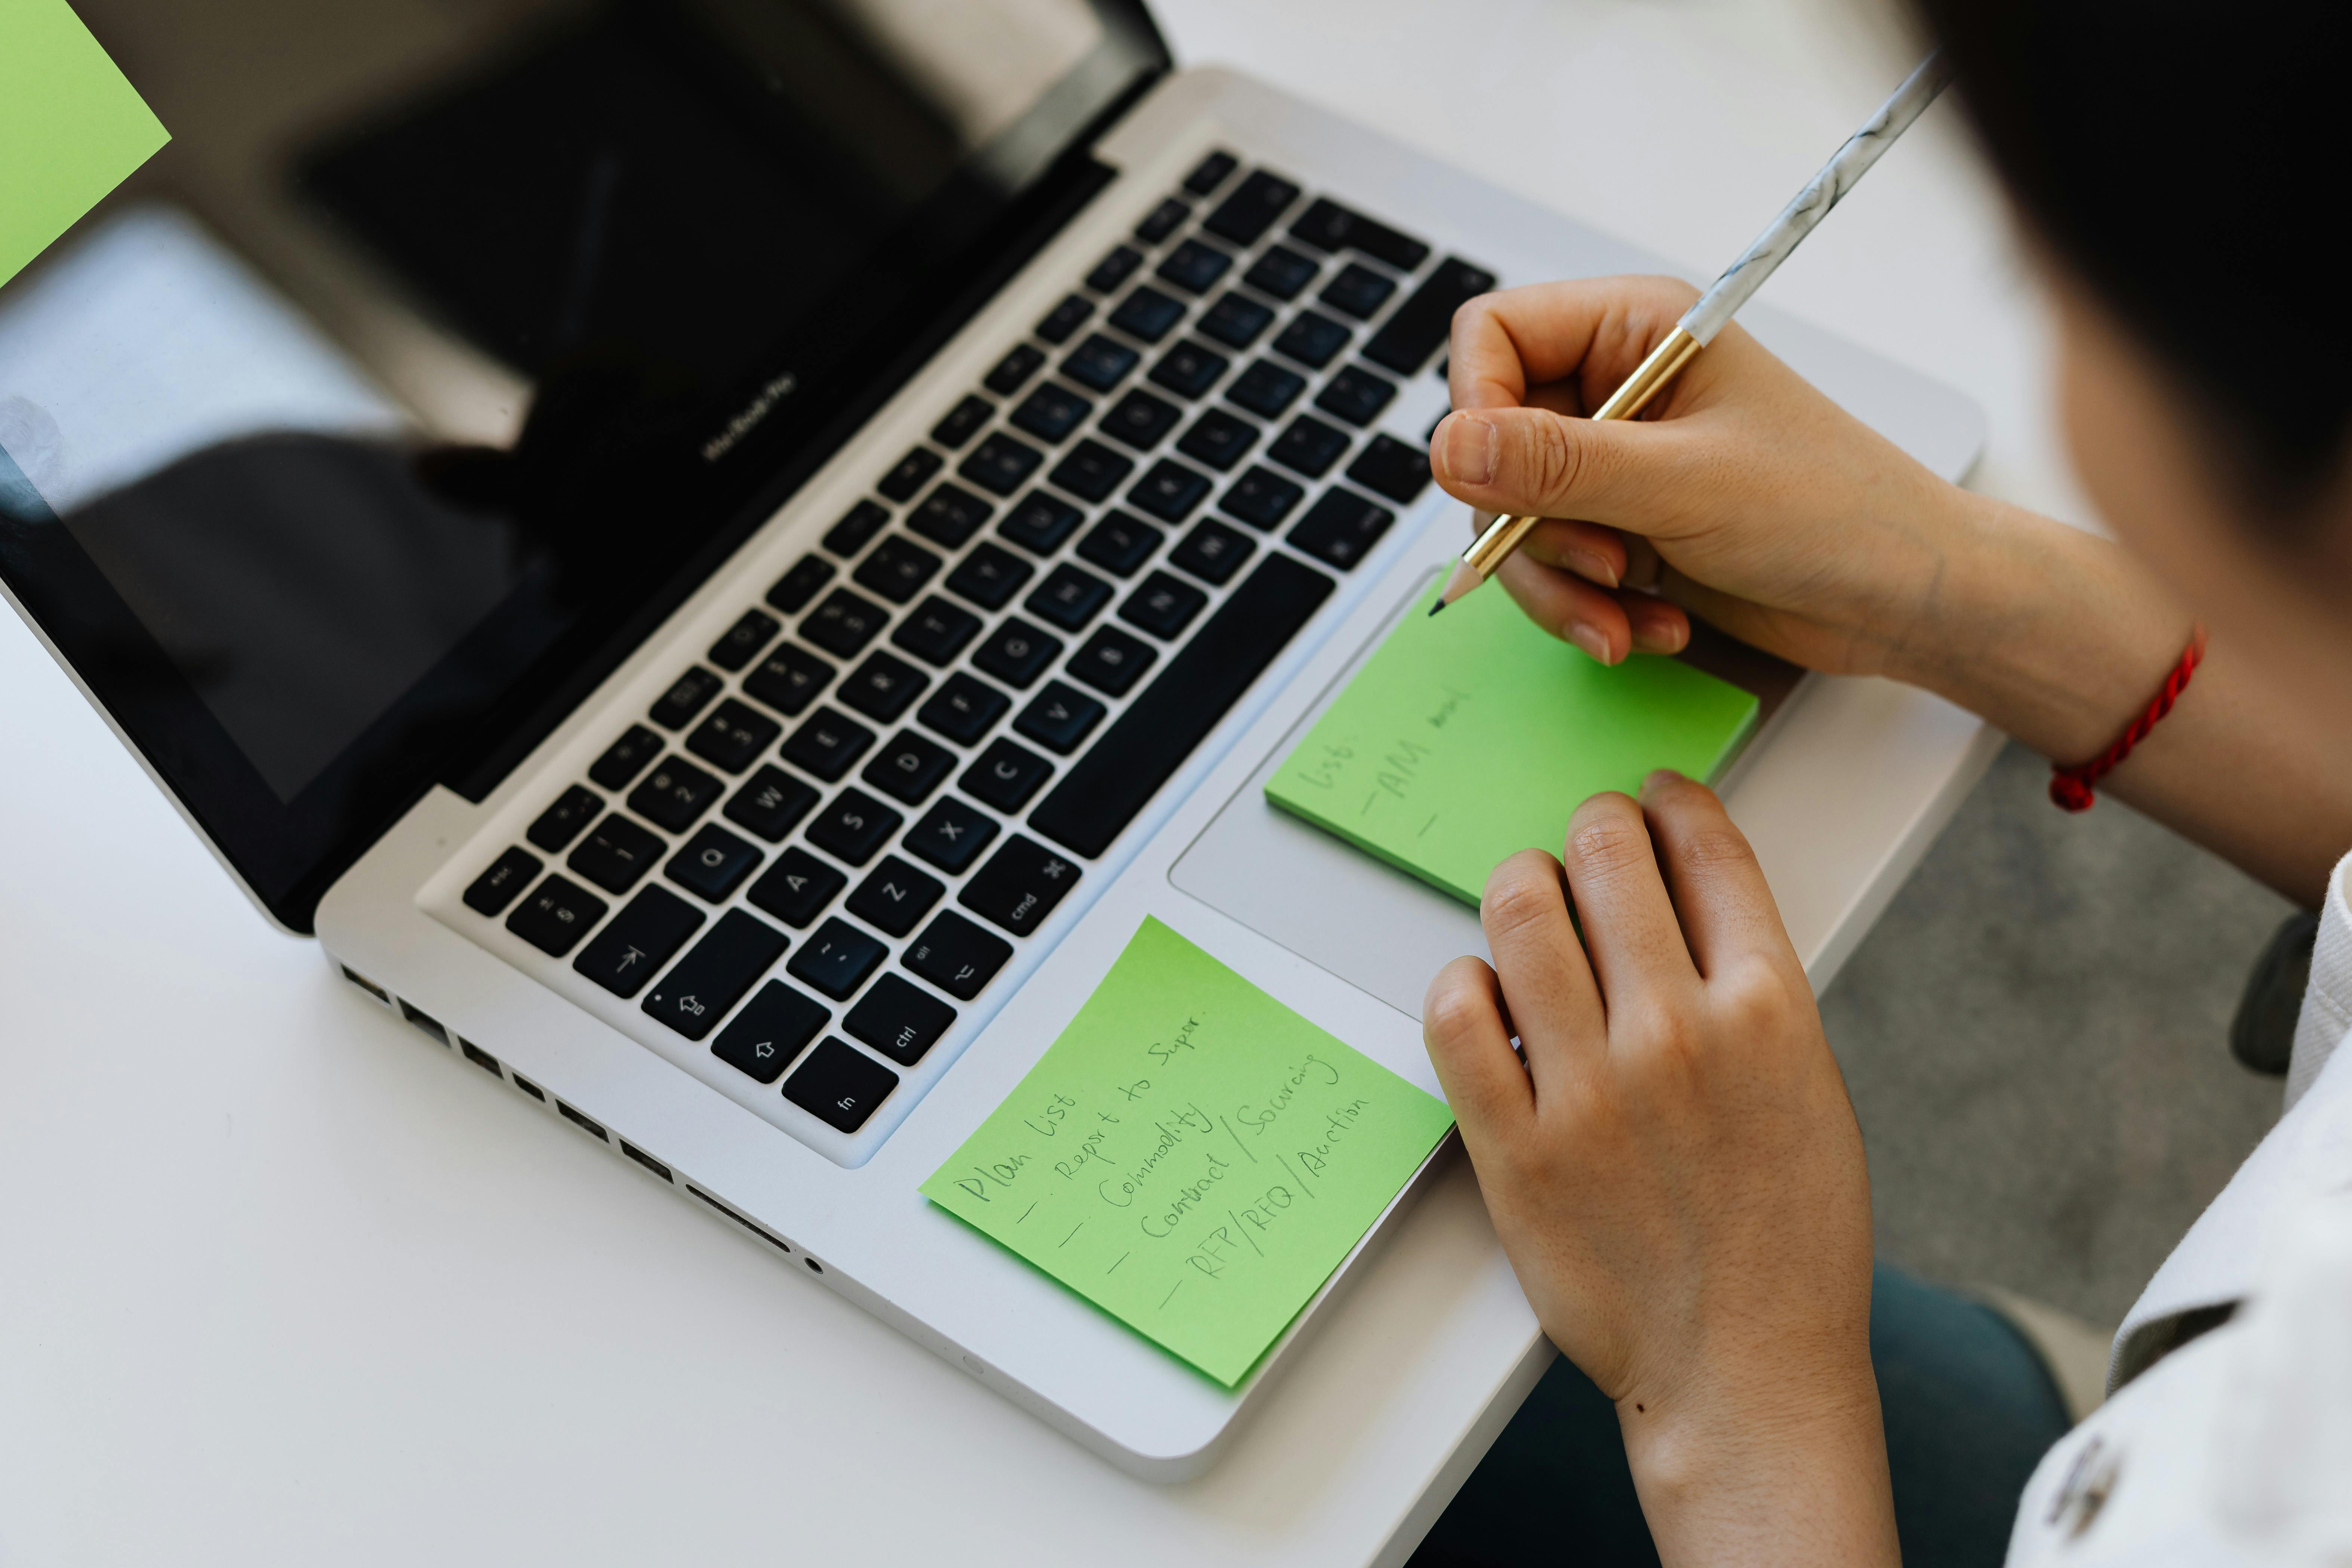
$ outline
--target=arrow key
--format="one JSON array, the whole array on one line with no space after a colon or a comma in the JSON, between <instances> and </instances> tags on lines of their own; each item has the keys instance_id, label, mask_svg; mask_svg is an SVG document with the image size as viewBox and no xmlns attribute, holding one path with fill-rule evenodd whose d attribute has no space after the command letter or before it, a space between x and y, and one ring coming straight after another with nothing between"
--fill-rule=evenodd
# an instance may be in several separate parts
<instances>
[{"instance_id":1,"label":"arrow key","mask_svg":"<svg viewBox=\"0 0 2352 1568\"><path fill-rule=\"evenodd\" d=\"M773 1083L830 1021L831 1015L821 1004L778 981L767 983L712 1044L713 1054L763 1084Z\"/></svg>"}]
</instances>

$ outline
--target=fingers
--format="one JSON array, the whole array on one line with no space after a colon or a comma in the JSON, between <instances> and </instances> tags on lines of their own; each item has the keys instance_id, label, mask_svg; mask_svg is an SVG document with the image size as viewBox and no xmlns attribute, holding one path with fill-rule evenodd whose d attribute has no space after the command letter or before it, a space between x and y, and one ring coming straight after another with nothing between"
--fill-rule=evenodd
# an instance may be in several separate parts
<instances>
[{"instance_id":1,"label":"fingers","mask_svg":"<svg viewBox=\"0 0 2352 1568\"><path fill-rule=\"evenodd\" d=\"M1605 588L1615 589L1624 582L1629 551L1625 535L1596 523L1549 519L1529 531L1518 547L1518 553L1544 564L1572 572Z\"/></svg>"},{"instance_id":2,"label":"fingers","mask_svg":"<svg viewBox=\"0 0 2352 1568\"><path fill-rule=\"evenodd\" d=\"M1617 278L1560 281L1507 290L1472 300L1457 311L1451 329L1448 372L1454 408L1471 409L1516 406L1527 402L1530 387L1574 377L1583 411L1597 405L1670 331L1696 295L1690 286L1670 278Z\"/></svg>"},{"instance_id":3,"label":"fingers","mask_svg":"<svg viewBox=\"0 0 2352 1568\"><path fill-rule=\"evenodd\" d=\"M1528 850L1508 858L1488 877L1479 910L1502 992L1517 1029L1538 1099L1560 1093L1580 1060L1596 1055L1606 1044L1606 1026L1601 998L1570 915L1559 862L1540 851Z\"/></svg>"},{"instance_id":4,"label":"fingers","mask_svg":"<svg viewBox=\"0 0 2352 1568\"><path fill-rule=\"evenodd\" d=\"M1697 974L1658 865L1656 853L1640 807L1627 795L1611 791L1585 801L1571 816L1565 844L1565 872L1582 926L1585 950L1612 1017L1625 1009L1650 1006L1696 986Z\"/></svg>"},{"instance_id":5,"label":"fingers","mask_svg":"<svg viewBox=\"0 0 2352 1568\"><path fill-rule=\"evenodd\" d=\"M1688 952L1703 977L1718 975L1743 961L1760 958L1788 968L1797 967L1796 957L1755 854L1712 790L1677 773L1663 771L1653 774L1643 786L1642 804Z\"/></svg>"},{"instance_id":6,"label":"fingers","mask_svg":"<svg viewBox=\"0 0 2352 1568\"><path fill-rule=\"evenodd\" d=\"M1432 471L1444 489L1473 506L1500 512L1589 519L1617 525L1654 513L1659 485L1672 482L1673 441L1661 439L1661 426L1642 421L1595 422L1528 407L1492 407L1450 414L1438 426L1431 441Z\"/></svg>"},{"instance_id":7,"label":"fingers","mask_svg":"<svg viewBox=\"0 0 2352 1568\"><path fill-rule=\"evenodd\" d=\"M1533 1095L1526 1072L1510 1046L1511 1027L1502 1007L1502 994L1495 972L1476 957L1452 960L1433 981L1423 1001L1424 1042L1442 1087L1475 1156L1484 1142L1511 1136L1532 1114Z\"/></svg>"},{"instance_id":8,"label":"fingers","mask_svg":"<svg viewBox=\"0 0 2352 1568\"><path fill-rule=\"evenodd\" d=\"M1526 559L1523 552L1503 561L1495 576L1532 622L1606 666L1621 662L1633 647L1631 619L1615 596L1577 576Z\"/></svg>"}]
</instances>

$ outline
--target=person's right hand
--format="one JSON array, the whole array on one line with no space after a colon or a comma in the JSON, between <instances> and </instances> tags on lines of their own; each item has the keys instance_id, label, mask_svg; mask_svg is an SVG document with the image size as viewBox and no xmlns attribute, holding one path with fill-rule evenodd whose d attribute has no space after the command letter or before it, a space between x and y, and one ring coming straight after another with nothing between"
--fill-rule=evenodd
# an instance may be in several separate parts
<instances>
[{"instance_id":1,"label":"person's right hand","mask_svg":"<svg viewBox=\"0 0 2352 1568\"><path fill-rule=\"evenodd\" d=\"M1462 307L1453 322L1449 374L1454 408L1431 440L1433 475L1444 490L1484 512L1537 513L1540 523L1497 577L1535 622L1610 664L1633 651L1675 653L1688 641L1687 612L1791 662L1835 673L1904 673L1905 643L1931 627L1950 538L1965 526L1966 497L1829 400L1737 326L1727 326L1636 421L1597 423L1580 416L1601 403L1666 335L1696 295L1687 285L1669 279L1621 278L1540 284L1481 297Z\"/></svg>"}]
</instances>

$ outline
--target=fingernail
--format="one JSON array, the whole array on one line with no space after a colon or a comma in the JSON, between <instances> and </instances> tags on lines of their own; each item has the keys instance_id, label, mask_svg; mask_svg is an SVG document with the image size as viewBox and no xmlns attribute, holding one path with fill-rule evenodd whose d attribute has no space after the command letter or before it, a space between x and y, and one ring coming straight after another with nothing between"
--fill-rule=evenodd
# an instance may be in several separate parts
<instances>
[{"instance_id":1,"label":"fingernail","mask_svg":"<svg viewBox=\"0 0 2352 1568\"><path fill-rule=\"evenodd\" d=\"M1447 478L1459 484L1481 486L1490 483L1495 474L1499 437L1498 429L1490 422L1472 416L1455 415L1448 419L1441 449Z\"/></svg>"},{"instance_id":2,"label":"fingernail","mask_svg":"<svg viewBox=\"0 0 2352 1568\"><path fill-rule=\"evenodd\" d=\"M1569 629L1569 637L1571 643L1598 662L1607 666L1611 661L1607 643L1596 629L1588 625L1579 623Z\"/></svg>"},{"instance_id":3,"label":"fingernail","mask_svg":"<svg viewBox=\"0 0 2352 1568\"><path fill-rule=\"evenodd\" d=\"M1593 552L1579 549L1570 549L1563 552L1564 560L1580 574L1612 589L1619 585L1618 575L1612 564L1605 558Z\"/></svg>"},{"instance_id":4,"label":"fingernail","mask_svg":"<svg viewBox=\"0 0 2352 1568\"><path fill-rule=\"evenodd\" d=\"M1654 791L1664 784L1682 781L1685 776L1673 769L1657 769L1646 775L1643 783L1642 795L1645 798Z\"/></svg>"}]
</instances>

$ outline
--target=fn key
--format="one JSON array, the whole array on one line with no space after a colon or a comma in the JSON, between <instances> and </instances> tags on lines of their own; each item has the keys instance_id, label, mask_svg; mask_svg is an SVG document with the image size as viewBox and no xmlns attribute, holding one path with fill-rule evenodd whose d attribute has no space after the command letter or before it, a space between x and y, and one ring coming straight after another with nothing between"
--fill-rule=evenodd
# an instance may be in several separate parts
<instances>
[{"instance_id":1,"label":"fn key","mask_svg":"<svg viewBox=\"0 0 2352 1568\"><path fill-rule=\"evenodd\" d=\"M789 942L782 933L740 910L728 910L704 939L645 998L642 1010L689 1039L700 1040L784 952Z\"/></svg>"},{"instance_id":2,"label":"fn key","mask_svg":"<svg viewBox=\"0 0 2352 1568\"><path fill-rule=\"evenodd\" d=\"M836 1038L825 1038L801 1070L785 1083L784 1098L845 1134L855 1134L898 1083L898 1076Z\"/></svg>"}]
</instances>

